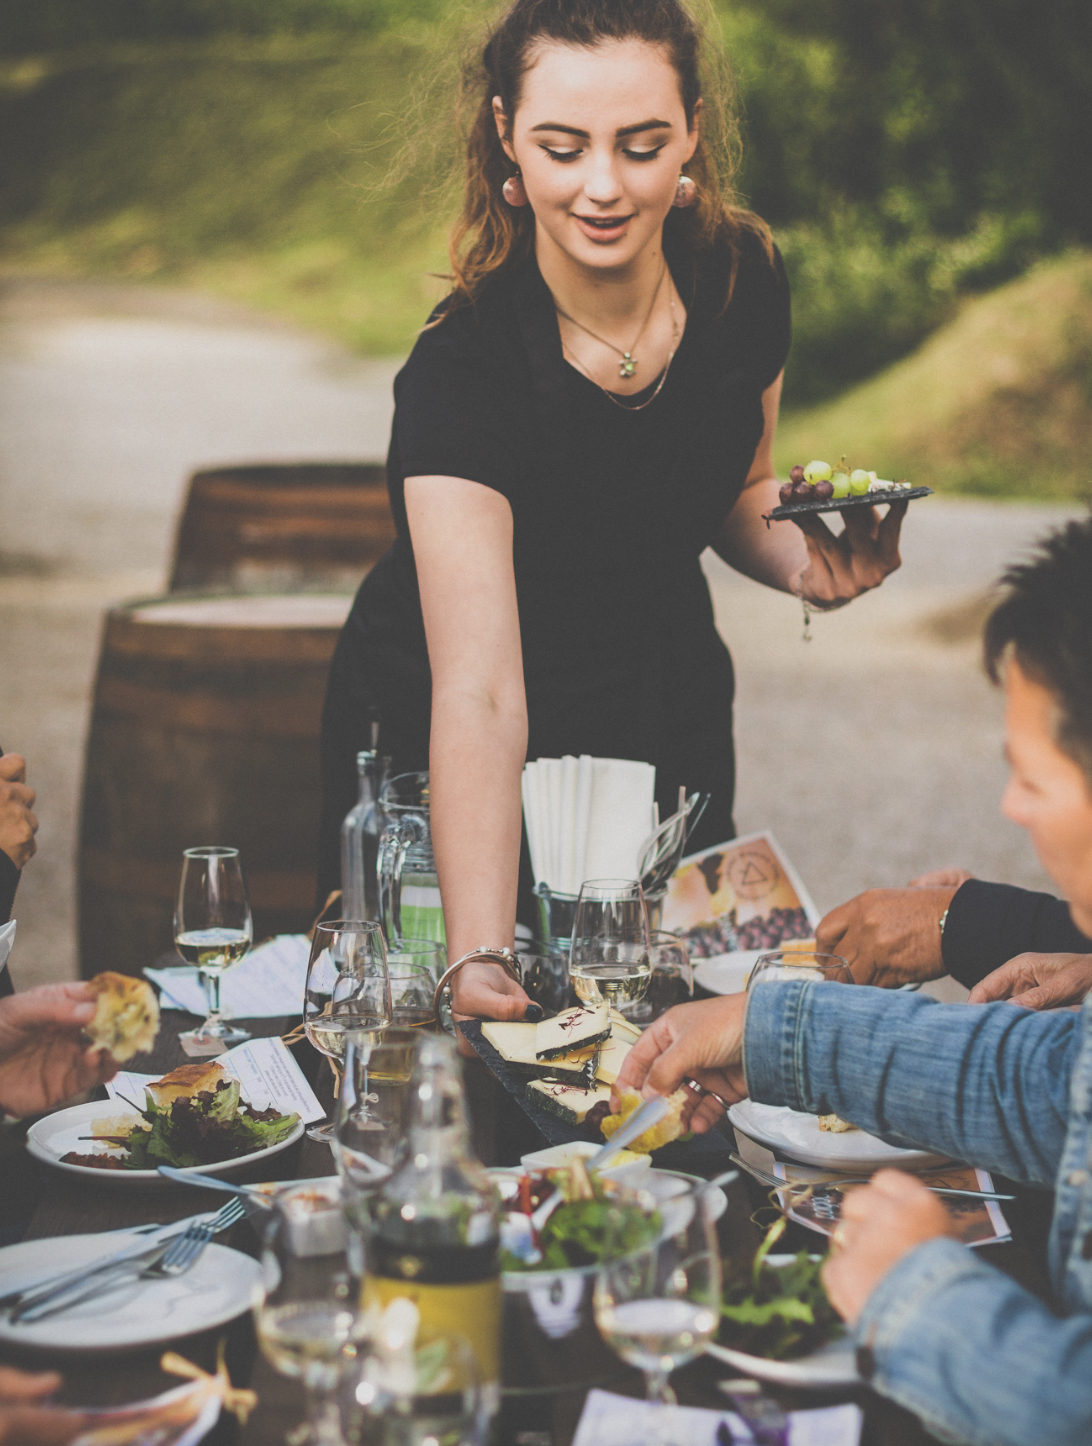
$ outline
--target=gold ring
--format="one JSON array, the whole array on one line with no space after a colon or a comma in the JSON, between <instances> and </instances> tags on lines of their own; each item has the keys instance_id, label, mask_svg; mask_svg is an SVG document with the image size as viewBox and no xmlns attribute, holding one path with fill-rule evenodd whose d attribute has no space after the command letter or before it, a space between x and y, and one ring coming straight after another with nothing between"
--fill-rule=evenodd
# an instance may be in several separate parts
<instances>
[{"instance_id":1,"label":"gold ring","mask_svg":"<svg viewBox=\"0 0 1092 1446\"><path fill-rule=\"evenodd\" d=\"M845 1248L847 1231L845 1222L840 1221L835 1227L831 1235L831 1243L830 1248L833 1253L837 1253Z\"/></svg>"}]
</instances>

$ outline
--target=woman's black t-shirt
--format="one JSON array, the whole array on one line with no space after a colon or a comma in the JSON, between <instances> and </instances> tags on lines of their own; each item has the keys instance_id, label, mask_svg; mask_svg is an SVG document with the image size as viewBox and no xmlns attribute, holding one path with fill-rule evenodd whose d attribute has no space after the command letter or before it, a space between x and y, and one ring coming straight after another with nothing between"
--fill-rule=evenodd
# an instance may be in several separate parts
<instances>
[{"instance_id":1,"label":"woman's black t-shirt","mask_svg":"<svg viewBox=\"0 0 1092 1446\"><path fill-rule=\"evenodd\" d=\"M553 301L534 260L493 275L473 306L463 306L423 333L398 377L387 476L398 541L363 582L336 650L323 720L324 809L320 853L320 892L337 885L339 823L356 799L355 753L367 745L369 708L379 708L381 747L397 772L428 768L430 669L404 499L406 476L435 475L465 478L500 492L513 509L513 552L529 722L528 758L588 754L654 762L661 813L674 811L679 784L714 794L701 831L712 843L730 836L734 769L731 733L733 679L730 658L714 627L711 602L699 559L733 508L763 432L761 396L785 365L790 333L788 289L779 255L771 265L757 237L745 232L731 301L724 307L730 261L727 248L712 250L691 277L667 252L688 315L684 333L660 393L642 410L631 409L652 394L656 380L621 407L564 359Z\"/></svg>"}]
</instances>

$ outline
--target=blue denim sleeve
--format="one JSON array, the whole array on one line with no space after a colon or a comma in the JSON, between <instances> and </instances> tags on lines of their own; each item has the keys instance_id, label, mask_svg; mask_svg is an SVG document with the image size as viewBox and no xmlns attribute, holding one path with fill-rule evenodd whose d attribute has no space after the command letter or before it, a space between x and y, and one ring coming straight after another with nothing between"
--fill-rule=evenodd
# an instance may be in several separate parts
<instances>
[{"instance_id":1,"label":"blue denim sleeve","mask_svg":"<svg viewBox=\"0 0 1092 1446\"><path fill-rule=\"evenodd\" d=\"M1087 1313L1060 1320L1028 1292L952 1239L935 1239L915 1248L893 1267L870 1294L854 1334L875 1388L917 1414L935 1436L976 1446L1086 1446L1092 1439L1092 1318Z\"/></svg>"},{"instance_id":2,"label":"blue denim sleeve","mask_svg":"<svg viewBox=\"0 0 1092 1446\"><path fill-rule=\"evenodd\" d=\"M921 1148L967 1160L1027 1183L1052 1186L1064 1146L1071 1074L1079 1042L1078 1016L1072 1012L1036 1013L1005 1003L983 1006L943 1005L924 997L864 987L790 982L766 983L755 989L748 1003L744 1039L745 1072L752 1099L812 1113L832 1112L895 1145Z\"/></svg>"}]
</instances>

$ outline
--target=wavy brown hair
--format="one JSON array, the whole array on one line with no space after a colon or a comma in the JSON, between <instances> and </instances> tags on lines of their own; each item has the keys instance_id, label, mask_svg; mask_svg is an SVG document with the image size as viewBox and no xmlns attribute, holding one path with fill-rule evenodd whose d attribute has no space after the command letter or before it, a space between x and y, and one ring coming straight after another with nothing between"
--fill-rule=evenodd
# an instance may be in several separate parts
<instances>
[{"instance_id":1,"label":"wavy brown hair","mask_svg":"<svg viewBox=\"0 0 1092 1446\"><path fill-rule=\"evenodd\" d=\"M463 76L464 113L473 110L467 138L465 190L461 212L449 239L454 305L472 301L489 275L532 252L535 222L530 206L513 208L503 200L502 185L515 170L502 146L493 113L492 98L499 95L506 115L513 118L535 44L546 40L587 48L607 40L637 39L664 47L676 71L688 124L692 125L699 99L702 104L698 144L686 170L698 187L695 205L684 210L673 209L665 222L665 244L690 259L720 241L727 244L732 260L725 305L735 282L741 232L755 233L772 262L773 243L764 221L737 204L733 185L740 158L740 132L733 85L723 52L683 0L516 0L493 29L479 58Z\"/></svg>"}]
</instances>

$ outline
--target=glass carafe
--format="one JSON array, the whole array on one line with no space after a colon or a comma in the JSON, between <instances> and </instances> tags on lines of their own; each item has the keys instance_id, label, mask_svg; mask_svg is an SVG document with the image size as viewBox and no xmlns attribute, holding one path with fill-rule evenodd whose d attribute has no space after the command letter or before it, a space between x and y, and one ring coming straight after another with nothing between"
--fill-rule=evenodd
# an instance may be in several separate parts
<instances>
[{"instance_id":1,"label":"glass carafe","mask_svg":"<svg viewBox=\"0 0 1092 1446\"><path fill-rule=\"evenodd\" d=\"M408 937L446 942L439 886L432 846L429 811L429 772L400 774L386 783L381 794L383 828L379 848L380 921L389 944Z\"/></svg>"},{"instance_id":2,"label":"glass carafe","mask_svg":"<svg viewBox=\"0 0 1092 1446\"><path fill-rule=\"evenodd\" d=\"M378 847L383 824L380 796L391 761L373 749L358 752L356 760L360 789L358 802L345 818L341 831L341 865L342 913L346 919L379 921Z\"/></svg>"}]
</instances>

